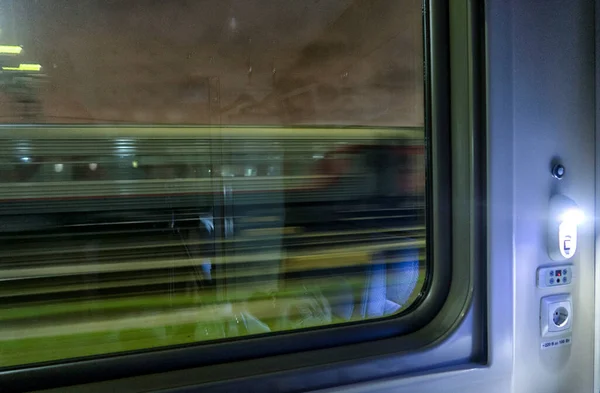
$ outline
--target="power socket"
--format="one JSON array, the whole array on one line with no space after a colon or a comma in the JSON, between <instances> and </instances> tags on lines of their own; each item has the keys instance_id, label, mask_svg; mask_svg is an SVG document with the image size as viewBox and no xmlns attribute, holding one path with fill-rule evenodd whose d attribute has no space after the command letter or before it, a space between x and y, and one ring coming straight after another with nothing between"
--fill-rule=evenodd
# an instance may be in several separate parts
<instances>
[{"instance_id":1,"label":"power socket","mask_svg":"<svg viewBox=\"0 0 600 393\"><path fill-rule=\"evenodd\" d=\"M540 319L541 337L549 337L563 334L571 331L572 322L573 318L572 299L570 294L561 294L543 297L541 300Z\"/></svg>"}]
</instances>

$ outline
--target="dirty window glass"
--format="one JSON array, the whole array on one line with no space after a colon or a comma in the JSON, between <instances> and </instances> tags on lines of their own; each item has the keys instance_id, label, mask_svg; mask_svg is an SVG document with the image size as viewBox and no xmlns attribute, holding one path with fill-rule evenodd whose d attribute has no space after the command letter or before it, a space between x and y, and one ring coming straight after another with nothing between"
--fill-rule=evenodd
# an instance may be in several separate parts
<instances>
[{"instance_id":1,"label":"dirty window glass","mask_svg":"<svg viewBox=\"0 0 600 393\"><path fill-rule=\"evenodd\" d=\"M363 321L401 314L420 297L427 272L425 257L425 187L423 30L420 0L126 0L0 0L0 320L0 367L66 359Z\"/></svg>"}]
</instances>

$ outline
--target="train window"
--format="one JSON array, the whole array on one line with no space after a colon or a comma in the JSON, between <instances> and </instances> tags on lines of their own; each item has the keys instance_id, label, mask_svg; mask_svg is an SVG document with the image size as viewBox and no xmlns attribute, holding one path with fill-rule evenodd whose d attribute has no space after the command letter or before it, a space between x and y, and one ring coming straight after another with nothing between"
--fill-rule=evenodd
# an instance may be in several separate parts
<instances>
[{"instance_id":1,"label":"train window","mask_svg":"<svg viewBox=\"0 0 600 393\"><path fill-rule=\"evenodd\" d=\"M425 36L421 0L383 1L234 0L230 1L5 0L1 3L0 62L0 153L0 367L14 367L174 346L225 342L231 339L277 336L283 332L316 331L383 320L397 320L418 310L432 279L428 237L426 102Z\"/></svg>"}]
</instances>

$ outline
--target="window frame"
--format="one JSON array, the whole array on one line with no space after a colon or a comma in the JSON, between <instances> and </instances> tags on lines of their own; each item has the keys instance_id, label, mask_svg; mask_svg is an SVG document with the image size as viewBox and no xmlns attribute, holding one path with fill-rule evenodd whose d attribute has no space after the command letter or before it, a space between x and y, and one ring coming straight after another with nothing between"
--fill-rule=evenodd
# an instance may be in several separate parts
<instances>
[{"instance_id":1,"label":"window frame","mask_svg":"<svg viewBox=\"0 0 600 393\"><path fill-rule=\"evenodd\" d=\"M55 388L95 382L104 388L126 386L132 390L161 388L179 392L196 390L199 384L208 384L217 389L248 391L261 385L260 391L295 391L315 389L419 371L434 366L487 361L484 281L475 279L484 277L485 181L483 118L483 19L481 3L475 0L461 0L449 3L443 0L424 0L423 16L425 37L425 121L427 154L427 251L428 275L423 298L404 315L369 321L204 343L175 347L155 348L137 352L108 354L84 359L70 359L47 365L20 366L0 371L0 385L8 389L28 390ZM446 340L457 332L470 335L470 339L458 348L448 346ZM210 387L203 385L202 392Z\"/></svg>"}]
</instances>

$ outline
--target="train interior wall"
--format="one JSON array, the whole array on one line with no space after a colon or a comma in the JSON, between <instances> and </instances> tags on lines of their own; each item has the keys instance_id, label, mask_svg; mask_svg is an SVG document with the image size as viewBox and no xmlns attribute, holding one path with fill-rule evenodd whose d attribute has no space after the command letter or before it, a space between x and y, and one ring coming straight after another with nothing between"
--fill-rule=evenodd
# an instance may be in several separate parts
<instances>
[{"instance_id":1,"label":"train interior wall","mask_svg":"<svg viewBox=\"0 0 600 393\"><path fill-rule=\"evenodd\" d=\"M597 135L599 107L596 98L598 74L596 26L598 5L586 0L561 1L513 0L490 0L486 4L488 139L488 177L489 279L488 318L490 358L488 366L481 369L442 372L333 391L364 392L483 392L596 392L600 391L597 352L598 306L594 277L597 254L595 220L600 179L595 168L598 157ZM539 315L541 297L566 291L558 289L542 290L536 287L536 271L540 266L556 264L548 256L546 242L548 199L554 193L561 193L577 201L588 217L581 229L579 254L574 261L576 281L572 287L574 315L571 346L549 350L540 349ZM551 161L559 157L568 169L569 175L559 182L550 176Z\"/></svg>"}]
</instances>

